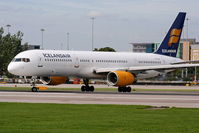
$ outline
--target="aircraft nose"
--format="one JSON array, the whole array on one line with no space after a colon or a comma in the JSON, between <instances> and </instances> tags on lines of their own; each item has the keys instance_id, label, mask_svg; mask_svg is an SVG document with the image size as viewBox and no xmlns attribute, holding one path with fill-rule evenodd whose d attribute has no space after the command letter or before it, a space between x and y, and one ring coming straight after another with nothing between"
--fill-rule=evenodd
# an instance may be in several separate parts
<instances>
[{"instance_id":1,"label":"aircraft nose","mask_svg":"<svg viewBox=\"0 0 199 133\"><path fill-rule=\"evenodd\" d=\"M16 70L16 69L13 64L14 63L10 63L7 68L8 72L12 74L15 74Z\"/></svg>"}]
</instances>

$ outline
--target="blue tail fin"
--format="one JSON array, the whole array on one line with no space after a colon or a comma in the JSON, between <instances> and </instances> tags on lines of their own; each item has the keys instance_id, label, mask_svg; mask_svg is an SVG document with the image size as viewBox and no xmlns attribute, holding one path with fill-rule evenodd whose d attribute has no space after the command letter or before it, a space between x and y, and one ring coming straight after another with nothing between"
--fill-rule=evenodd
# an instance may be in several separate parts
<instances>
[{"instance_id":1,"label":"blue tail fin","mask_svg":"<svg viewBox=\"0 0 199 133\"><path fill-rule=\"evenodd\" d=\"M176 18L174 22L168 32L158 49L153 53L169 56L176 57L178 48L181 35L183 27L186 14L187 13L181 12L180 12Z\"/></svg>"}]
</instances>

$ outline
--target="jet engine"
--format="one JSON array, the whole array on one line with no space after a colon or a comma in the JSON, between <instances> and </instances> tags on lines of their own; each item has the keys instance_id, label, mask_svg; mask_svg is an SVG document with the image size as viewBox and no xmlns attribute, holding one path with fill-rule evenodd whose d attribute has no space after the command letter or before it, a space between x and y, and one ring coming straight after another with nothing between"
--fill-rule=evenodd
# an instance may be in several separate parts
<instances>
[{"instance_id":1,"label":"jet engine","mask_svg":"<svg viewBox=\"0 0 199 133\"><path fill-rule=\"evenodd\" d=\"M109 72L107 76L107 81L109 85L117 86L122 87L127 86L125 85L130 85L136 82L135 75L132 74L132 73L124 71L112 71L114 72Z\"/></svg>"},{"instance_id":2,"label":"jet engine","mask_svg":"<svg viewBox=\"0 0 199 133\"><path fill-rule=\"evenodd\" d=\"M63 77L54 76L50 77L40 77L40 81L44 84L51 85L57 85L65 83L68 79L67 77Z\"/></svg>"}]
</instances>

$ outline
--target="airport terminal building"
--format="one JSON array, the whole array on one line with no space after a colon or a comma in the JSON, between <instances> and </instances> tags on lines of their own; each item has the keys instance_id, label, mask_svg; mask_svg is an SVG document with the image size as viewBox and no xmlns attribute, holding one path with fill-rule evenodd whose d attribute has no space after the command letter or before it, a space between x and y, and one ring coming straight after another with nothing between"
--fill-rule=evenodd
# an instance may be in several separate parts
<instances>
[{"instance_id":1,"label":"airport terminal building","mask_svg":"<svg viewBox=\"0 0 199 133\"><path fill-rule=\"evenodd\" d=\"M186 61L193 60L199 60L199 42L197 42L195 38L190 38L188 39L182 39L180 40L180 44L178 50L177 57L182 59ZM151 43L130 43L132 46L132 52L138 53L142 52L140 53L152 53L157 50L158 46L159 48L160 43L155 43L149 42Z\"/></svg>"}]
</instances>

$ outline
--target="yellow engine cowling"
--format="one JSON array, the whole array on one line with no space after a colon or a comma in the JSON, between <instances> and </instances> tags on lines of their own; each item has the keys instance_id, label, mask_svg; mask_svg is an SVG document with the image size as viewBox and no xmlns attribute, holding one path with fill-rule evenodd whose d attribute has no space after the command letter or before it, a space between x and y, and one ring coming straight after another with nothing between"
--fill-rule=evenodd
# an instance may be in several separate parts
<instances>
[{"instance_id":1,"label":"yellow engine cowling","mask_svg":"<svg viewBox=\"0 0 199 133\"><path fill-rule=\"evenodd\" d=\"M53 76L51 77L41 77L40 79L43 84L52 85L57 85L61 84L66 83L66 81L69 79L66 77Z\"/></svg>"},{"instance_id":2,"label":"yellow engine cowling","mask_svg":"<svg viewBox=\"0 0 199 133\"><path fill-rule=\"evenodd\" d=\"M122 87L128 85L130 85L136 82L135 75L132 74L132 73L124 71L112 71L114 72L109 72L107 76L107 81L109 85L117 86Z\"/></svg>"}]
</instances>

